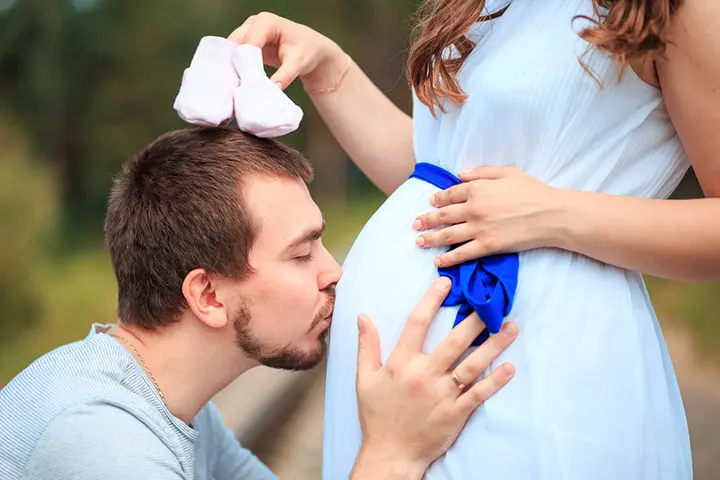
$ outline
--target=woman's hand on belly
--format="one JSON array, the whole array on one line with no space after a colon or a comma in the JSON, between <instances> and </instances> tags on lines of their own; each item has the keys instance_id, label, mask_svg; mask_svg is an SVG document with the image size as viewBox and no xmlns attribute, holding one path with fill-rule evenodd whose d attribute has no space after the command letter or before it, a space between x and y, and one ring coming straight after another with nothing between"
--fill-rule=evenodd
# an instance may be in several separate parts
<instances>
[{"instance_id":1,"label":"woman's hand on belly","mask_svg":"<svg viewBox=\"0 0 720 480\"><path fill-rule=\"evenodd\" d=\"M459 174L464 183L436 193L431 199L431 204L439 208L417 218L412 226L417 230L423 231L443 226L437 231L421 234L417 239L418 246L425 248L463 244L435 259L436 266L447 267L492 254L524 251L528 249L553 246L554 228L553 213L557 211L558 199L557 190L514 167L481 167L470 172Z\"/></svg>"},{"instance_id":2,"label":"woman's hand on belly","mask_svg":"<svg viewBox=\"0 0 720 480\"><path fill-rule=\"evenodd\" d=\"M363 431L363 443L351 479L390 477L395 474L400 478L421 478L428 466L451 446L475 409L507 383L515 373L512 364L502 364L489 375L473 385L475 381L517 336L517 325L507 322L501 333L492 336L450 371L485 327L475 313L455 327L443 342L430 354L423 353L422 347L432 321L450 290L450 281L443 277L434 283L410 316L398 342L385 364L381 366L379 336L372 322L362 315L359 320L359 348L356 386L361 427Z\"/></svg>"},{"instance_id":3,"label":"woman's hand on belly","mask_svg":"<svg viewBox=\"0 0 720 480\"><path fill-rule=\"evenodd\" d=\"M434 259L437 266L447 267L497 253L519 252L536 248L549 247L578 253L610 265L654 276L684 281L720 281L720 229L716 220L720 211L720 197L680 200L651 199L573 189L553 188L512 167L482 167L460 176L464 183L435 194L433 203L439 209L417 217L413 227L422 231L438 227L444 228L418 236L418 244L424 248L461 245Z\"/></svg>"}]
</instances>

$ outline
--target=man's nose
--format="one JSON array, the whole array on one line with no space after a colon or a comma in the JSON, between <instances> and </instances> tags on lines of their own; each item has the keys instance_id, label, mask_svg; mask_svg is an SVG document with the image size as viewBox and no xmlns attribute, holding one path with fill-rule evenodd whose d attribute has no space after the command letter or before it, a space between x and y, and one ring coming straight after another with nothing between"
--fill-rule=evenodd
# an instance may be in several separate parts
<instances>
[{"instance_id":1,"label":"man's nose","mask_svg":"<svg viewBox=\"0 0 720 480\"><path fill-rule=\"evenodd\" d=\"M340 266L329 252L323 246L323 263L318 280L320 290L324 290L337 283L338 283L342 275L342 270Z\"/></svg>"}]
</instances>

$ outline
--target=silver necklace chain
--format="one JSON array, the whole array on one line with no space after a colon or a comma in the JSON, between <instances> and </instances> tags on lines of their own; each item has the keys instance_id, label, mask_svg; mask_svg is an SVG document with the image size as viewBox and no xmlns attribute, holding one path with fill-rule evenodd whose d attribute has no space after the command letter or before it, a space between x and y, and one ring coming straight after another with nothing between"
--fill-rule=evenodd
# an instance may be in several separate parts
<instances>
[{"instance_id":1,"label":"silver necklace chain","mask_svg":"<svg viewBox=\"0 0 720 480\"><path fill-rule=\"evenodd\" d=\"M134 345L127 339L119 335L111 333L107 333L107 335L122 341L134 352L142 366L146 372L148 376L157 390L162 401L165 403L164 397L162 392L155 378L143 357L138 351Z\"/></svg>"}]
</instances>

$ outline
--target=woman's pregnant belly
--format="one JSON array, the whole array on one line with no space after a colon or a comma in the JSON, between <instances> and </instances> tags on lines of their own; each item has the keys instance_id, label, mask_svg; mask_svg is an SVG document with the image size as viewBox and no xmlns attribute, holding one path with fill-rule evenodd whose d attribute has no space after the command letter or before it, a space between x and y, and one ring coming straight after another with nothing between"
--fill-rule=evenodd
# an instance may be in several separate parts
<instances>
[{"instance_id":1,"label":"woman's pregnant belly","mask_svg":"<svg viewBox=\"0 0 720 480\"><path fill-rule=\"evenodd\" d=\"M673 371L660 332L640 276L569 252L545 249L523 253L520 257L520 273L515 303L508 319L520 325L520 335L492 366L508 360L516 365L516 374L512 381L473 415L454 446L428 470L428 479L504 478L582 479L605 478L685 478L689 456L685 419ZM409 315L438 274L432 260L441 250L425 250L414 245L417 234L411 226L415 217L432 209L427 200L438 188L416 179L410 179L388 198L363 229L345 260L343 277L338 286L328 359L323 459L323 479L348 478L361 443L355 387L357 352L357 316L362 313L370 315L380 335L383 362L394 348ZM433 350L451 330L458 307L442 307L430 328L424 350Z\"/></svg>"}]
</instances>

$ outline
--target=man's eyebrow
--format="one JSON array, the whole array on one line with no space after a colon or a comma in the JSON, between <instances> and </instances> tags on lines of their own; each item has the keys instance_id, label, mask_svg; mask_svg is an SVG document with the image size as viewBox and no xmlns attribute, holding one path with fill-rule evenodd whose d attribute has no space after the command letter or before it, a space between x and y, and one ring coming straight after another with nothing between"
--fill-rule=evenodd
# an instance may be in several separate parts
<instances>
[{"instance_id":1,"label":"man's eyebrow","mask_svg":"<svg viewBox=\"0 0 720 480\"><path fill-rule=\"evenodd\" d=\"M290 250L303 244L311 242L320 239L326 227L325 221L323 219L322 225L318 228L312 228L307 230L289 243L285 250Z\"/></svg>"}]
</instances>

